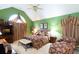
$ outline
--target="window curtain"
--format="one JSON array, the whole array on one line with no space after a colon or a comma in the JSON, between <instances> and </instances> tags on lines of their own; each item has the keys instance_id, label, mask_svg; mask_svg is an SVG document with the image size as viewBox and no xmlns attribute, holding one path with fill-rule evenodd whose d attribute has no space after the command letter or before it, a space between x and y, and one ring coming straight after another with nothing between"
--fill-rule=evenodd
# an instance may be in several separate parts
<instances>
[{"instance_id":1,"label":"window curtain","mask_svg":"<svg viewBox=\"0 0 79 59\"><path fill-rule=\"evenodd\" d=\"M61 24L63 32L62 31L63 35L63 36L75 38L79 43L79 25L78 27L79 23L79 18L74 16L68 16L67 18L63 19L62 18Z\"/></svg>"}]
</instances>

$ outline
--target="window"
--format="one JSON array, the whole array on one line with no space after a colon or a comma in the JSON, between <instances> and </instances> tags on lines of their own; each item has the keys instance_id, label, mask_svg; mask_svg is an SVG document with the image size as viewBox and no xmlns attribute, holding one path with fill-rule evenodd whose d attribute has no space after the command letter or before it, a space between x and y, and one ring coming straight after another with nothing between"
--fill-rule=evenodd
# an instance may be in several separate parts
<instances>
[{"instance_id":1,"label":"window","mask_svg":"<svg viewBox=\"0 0 79 59\"><path fill-rule=\"evenodd\" d=\"M40 29L48 29L48 24L46 23L41 23L40 25Z\"/></svg>"},{"instance_id":2,"label":"window","mask_svg":"<svg viewBox=\"0 0 79 59\"><path fill-rule=\"evenodd\" d=\"M11 17L9 18L9 22L10 21L16 20L14 19L17 18L17 14L15 14L11 15ZM26 23L25 19L23 19L25 18L20 15L21 18L22 20L23 21L19 20L18 18L17 23L22 23L22 21L25 23Z\"/></svg>"}]
</instances>

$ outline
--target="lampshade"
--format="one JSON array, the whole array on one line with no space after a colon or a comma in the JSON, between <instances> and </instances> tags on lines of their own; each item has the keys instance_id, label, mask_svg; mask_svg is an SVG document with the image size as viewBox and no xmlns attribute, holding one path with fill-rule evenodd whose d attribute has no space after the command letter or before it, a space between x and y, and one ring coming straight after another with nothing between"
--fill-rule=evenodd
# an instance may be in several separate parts
<instances>
[{"instance_id":1,"label":"lampshade","mask_svg":"<svg viewBox=\"0 0 79 59\"><path fill-rule=\"evenodd\" d=\"M1 26L0 28L0 35L2 35Z\"/></svg>"},{"instance_id":2,"label":"lampshade","mask_svg":"<svg viewBox=\"0 0 79 59\"><path fill-rule=\"evenodd\" d=\"M23 22L21 18L19 13L18 12L17 19L16 23L22 23Z\"/></svg>"},{"instance_id":3,"label":"lampshade","mask_svg":"<svg viewBox=\"0 0 79 59\"><path fill-rule=\"evenodd\" d=\"M2 35L2 32L0 30L0 35Z\"/></svg>"}]
</instances>

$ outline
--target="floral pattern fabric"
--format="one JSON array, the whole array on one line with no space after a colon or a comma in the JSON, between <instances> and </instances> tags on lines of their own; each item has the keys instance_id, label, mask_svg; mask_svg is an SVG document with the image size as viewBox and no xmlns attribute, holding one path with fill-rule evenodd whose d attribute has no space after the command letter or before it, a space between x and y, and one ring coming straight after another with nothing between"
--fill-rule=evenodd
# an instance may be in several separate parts
<instances>
[{"instance_id":1,"label":"floral pattern fabric","mask_svg":"<svg viewBox=\"0 0 79 59\"><path fill-rule=\"evenodd\" d=\"M34 48L39 49L40 48L49 42L49 40L48 36L37 35L34 35L30 36L26 36L26 40L27 39L31 40Z\"/></svg>"},{"instance_id":2,"label":"floral pattern fabric","mask_svg":"<svg viewBox=\"0 0 79 59\"><path fill-rule=\"evenodd\" d=\"M52 43L52 44L49 49L49 53L54 54L52 53L59 54L70 54L74 53L75 44L75 40L73 43L72 41L70 42L64 41L64 40L60 42L58 42ZM66 38L65 37L65 39L66 39ZM74 39L73 38L73 40L74 40Z\"/></svg>"}]
</instances>

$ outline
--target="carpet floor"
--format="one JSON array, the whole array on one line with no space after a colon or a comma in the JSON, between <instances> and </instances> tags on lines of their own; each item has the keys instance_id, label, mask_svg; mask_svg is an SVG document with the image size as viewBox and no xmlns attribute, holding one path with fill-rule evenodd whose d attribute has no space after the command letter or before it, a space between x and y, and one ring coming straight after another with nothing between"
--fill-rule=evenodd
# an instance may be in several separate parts
<instances>
[{"instance_id":1,"label":"carpet floor","mask_svg":"<svg viewBox=\"0 0 79 59\"><path fill-rule=\"evenodd\" d=\"M18 42L13 42L15 43L11 44L12 48L19 54L49 54L49 48L51 43L49 43L43 46L39 49L38 50L34 48L29 48L25 49L22 45L18 44Z\"/></svg>"},{"instance_id":2,"label":"carpet floor","mask_svg":"<svg viewBox=\"0 0 79 59\"><path fill-rule=\"evenodd\" d=\"M51 43L49 43L43 46L39 49L38 50L34 48L29 48L25 49L23 46L18 44L18 41L17 41L12 44L11 45L13 49L13 51L17 53L18 54L49 54L49 50ZM76 48L74 52L74 54L79 54L79 48Z\"/></svg>"}]
</instances>

